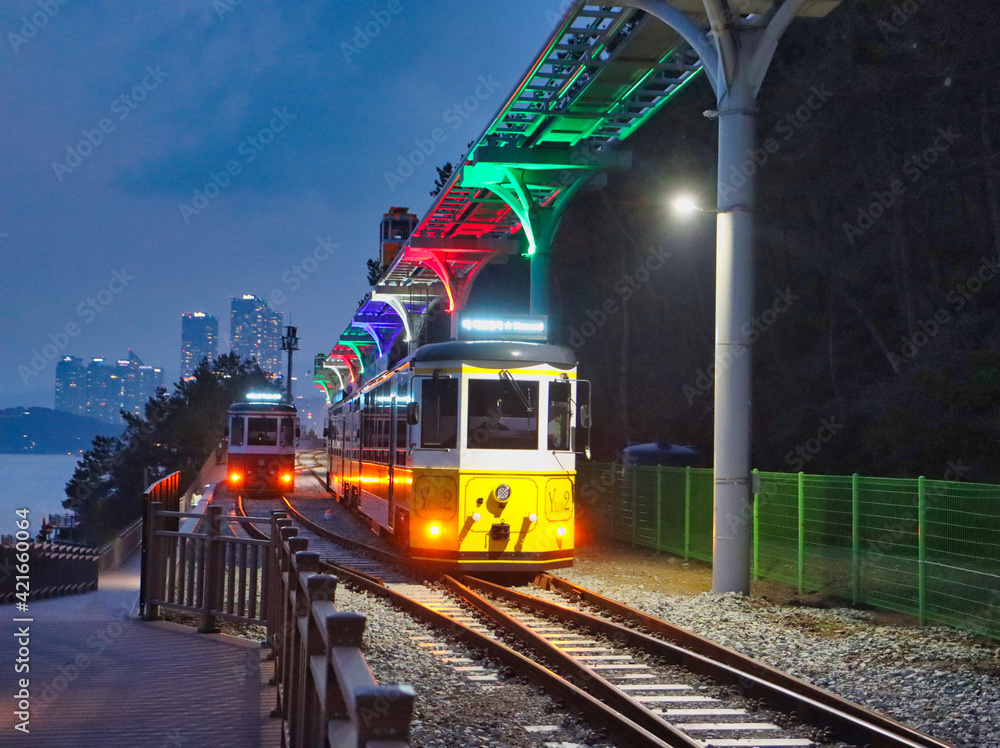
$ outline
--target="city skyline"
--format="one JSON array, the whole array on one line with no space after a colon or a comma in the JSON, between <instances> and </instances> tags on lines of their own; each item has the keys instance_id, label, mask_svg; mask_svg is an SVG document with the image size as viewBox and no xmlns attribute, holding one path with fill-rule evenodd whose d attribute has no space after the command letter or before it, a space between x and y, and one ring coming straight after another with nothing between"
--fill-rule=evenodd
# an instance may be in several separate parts
<instances>
[{"instance_id":1,"label":"city skyline","mask_svg":"<svg viewBox=\"0 0 1000 748\"><path fill-rule=\"evenodd\" d=\"M86 362L81 358L69 355L65 356L57 363L54 393L54 410L89 416L110 423L119 423L121 410L139 416L145 416L145 403L164 385L162 368L145 365L130 349L128 358L113 360L102 357L95 357Z\"/></svg>"}]
</instances>

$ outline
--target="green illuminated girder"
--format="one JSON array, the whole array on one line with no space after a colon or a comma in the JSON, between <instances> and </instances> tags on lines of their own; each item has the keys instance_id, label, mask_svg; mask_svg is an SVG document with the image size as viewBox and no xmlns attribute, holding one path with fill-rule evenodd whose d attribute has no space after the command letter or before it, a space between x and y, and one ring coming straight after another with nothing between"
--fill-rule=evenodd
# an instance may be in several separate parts
<instances>
[{"instance_id":1,"label":"green illuminated girder","mask_svg":"<svg viewBox=\"0 0 1000 748\"><path fill-rule=\"evenodd\" d=\"M462 169L461 186L487 188L505 202L518 217L528 242L527 255L532 256L537 250L548 251L565 208L572 196L597 172L606 169L623 169L631 166L631 153L624 151L598 151L582 148L518 148L490 146L481 146L476 149L470 162Z\"/></svg>"}]
</instances>

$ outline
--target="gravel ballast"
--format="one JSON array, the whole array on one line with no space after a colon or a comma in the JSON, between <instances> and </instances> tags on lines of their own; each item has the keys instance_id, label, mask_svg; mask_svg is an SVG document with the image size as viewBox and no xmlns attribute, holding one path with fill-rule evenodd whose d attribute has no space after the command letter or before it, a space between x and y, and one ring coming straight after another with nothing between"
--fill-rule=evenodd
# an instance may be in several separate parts
<instances>
[{"instance_id":1,"label":"gravel ballast","mask_svg":"<svg viewBox=\"0 0 1000 748\"><path fill-rule=\"evenodd\" d=\"M673 587L663 576L651 576L647 565L676 567L673 574L692 576L705 571L664 556L619 547L578 550L576 566L554 572L558 576L704 636L961 748L1000 748L1000 645L994 641L943 626L923 627L885 621L886 615L846 608L817 608L775 603L765 598L674 591L691 587L690 578Z\"/></svg>"}]
</instances>

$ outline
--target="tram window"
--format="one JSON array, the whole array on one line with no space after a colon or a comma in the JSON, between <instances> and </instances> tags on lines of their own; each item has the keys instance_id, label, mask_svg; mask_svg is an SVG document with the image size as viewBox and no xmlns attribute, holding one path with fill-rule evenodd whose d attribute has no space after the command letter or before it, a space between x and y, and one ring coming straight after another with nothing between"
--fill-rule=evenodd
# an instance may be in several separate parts
<instances>
[{"instance_id":1,"label":"tram window","mask_svg":"<svg viewBox=\"0 0 1000 748\"><path fill-rule=\"evenodd\" d=\"M571 385L567 382L549 382L549 391L548 426L548 450L569 450L569 443L571 404Z\"/></svg>"},{"instance_id":2,"label":"tram window","mask_svg":"<svg viewBox=\"0 0 1000 748\"><path fill-rule=\"evenodd\" d=\"M422 387L421 428L421 447L453 448L457 445L458 413L458 379L424 379Z\"/></svg>"},{"instance_id":3,"label":"tram window","mask_svg":"<svg viewBox=\"0 0 1000 748\"><path fill-rule=\"evenodd\" d=\"M294 446L295 419L291 418L281 418L281 446Z\"/></svg>"},{"instance_id":4,"label":"tram window","mask_svg":"<svg viewBox=\"0 0 1000 748\"><path fill-rule=\"evenodd\" d=\"M484 449L538 449L538 382L517 382L518 386L531 407L529 412L509 383L502 380L473 379L469 384L468 447Z\"/></svg>"},{"instance_id":5,"label":"tram window","mask_svg":"<svg viewBox=\"0 0 1000 748\"><path fill-rule=\"evenodd\" d=\"M230 433L230 444L236 446L240 446L243 444L244 434L244 427L245 419L241 416L234 416L231 418Z\"/></svg>"},{"instance_id":6,"label":"tram window","mask_svg":"<svg viewBox=\"0 0 1000 748\"><path fill-rule=\"evenodd\" d=\"M253 446L277 446L277 419L265 417L248 417L247 438L247 444Z\"/></svg>"}]
</instances>

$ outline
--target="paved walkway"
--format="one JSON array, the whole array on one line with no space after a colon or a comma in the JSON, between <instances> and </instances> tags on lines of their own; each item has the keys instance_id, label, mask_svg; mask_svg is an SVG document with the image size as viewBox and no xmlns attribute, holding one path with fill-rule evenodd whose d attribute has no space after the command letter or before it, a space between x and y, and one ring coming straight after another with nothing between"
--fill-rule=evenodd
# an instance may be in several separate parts
<instances>
[{"instance_id":1,"label":"paved walkway","mask_svg":"<svg viewBox=\"0 0 1000 748\"><path fill-rule=\"evenodd\" d=\"M223 635L200 635L192 628L164 622L143 622L135 619L139 584L139 554L135 554L121 569L101 575L97 592L29 603L30 623L14 623L13 618L21 616L12 605L0 606L0 705L0 744L6 748L190 748L267 747L280 746L280 722L267 716L275 700L275 689L266 685L272 671L258 643ZM16 706L17 678L30 678L30 734L17 730ZM30 673L15 673L18 645L14 633L22 626L30 627Z\"/></svg>"}]
</instances>

